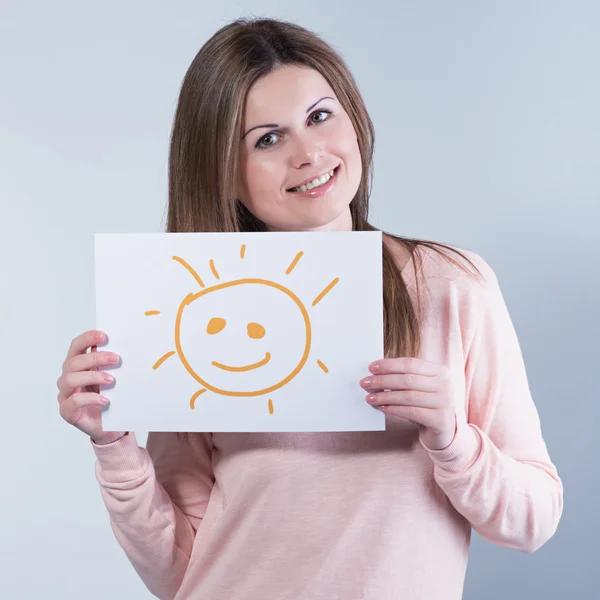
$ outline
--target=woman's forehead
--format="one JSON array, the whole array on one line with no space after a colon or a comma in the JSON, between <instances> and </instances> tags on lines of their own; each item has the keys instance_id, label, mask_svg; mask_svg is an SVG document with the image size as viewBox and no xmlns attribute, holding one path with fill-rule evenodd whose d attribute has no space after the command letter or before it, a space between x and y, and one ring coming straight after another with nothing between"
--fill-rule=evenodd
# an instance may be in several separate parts
<instances>
[{"instance_id":1,"label":"woman's forehead","mask_svg":"<svg viewBox=\"0 0 600 600\"><path fill-rule=\"evenodd\" d=\"M257 81L249 91L245 107L245 113L246 119L260 118L264 115L274 117L278 114L295 110L306 110L309 106L324 96L335 98L333 91L324 77L316 70L307 67L292 65L277 68Z\"/></svg>"}]
</instances>

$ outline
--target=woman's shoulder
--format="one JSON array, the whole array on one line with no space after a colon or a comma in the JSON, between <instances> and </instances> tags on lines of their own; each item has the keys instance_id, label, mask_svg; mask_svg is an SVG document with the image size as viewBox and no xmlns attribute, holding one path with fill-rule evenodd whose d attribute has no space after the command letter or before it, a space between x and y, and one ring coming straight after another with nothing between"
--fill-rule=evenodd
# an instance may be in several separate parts
<instances>
[{"instance_id":1,"label":"woman's shoulder","mask_svg":"<svg viewBox=\"0 0 600 600\"><path fill-rule=\"evenodd\" d=\"M470 249L444 243L432 242L432 246L424 245L419 245L419 250L423 255L424 274L431 277L446 278L453 281L462 282L472 281L474 275L479 280L495 279L495 274L489 263L478 253Z\"/></svg>"},{"instance_id":2,"label":"woman's shoulder","mask_svg":"<svg viewBox=\"0 0 600 600\"><path fill-rule=\"evenodd\" d=\"M440 287L445 289L450 288L461 290L468 293L477 293L491 286L498 285L495 272L488 262L478 253L472 250L455 245L428 240L417 240L410 238L397 238L386 236L390 251L408 286L415 283Z\"/></svg>"}]
</instances>

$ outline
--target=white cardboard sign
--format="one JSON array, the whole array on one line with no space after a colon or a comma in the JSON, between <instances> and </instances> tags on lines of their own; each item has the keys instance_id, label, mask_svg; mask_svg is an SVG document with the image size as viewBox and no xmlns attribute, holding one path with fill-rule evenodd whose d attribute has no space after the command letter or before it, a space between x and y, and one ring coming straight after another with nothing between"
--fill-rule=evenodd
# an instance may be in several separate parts
<instances>
[{"instance_id":1,"label":"white cardboard sign","mask_svg":"<svg viewBox=\"0 0 600 600\"><path fill-rule=\"evenodd\" d=\"M358 381L369 374L367 364L383 356L382 244L381 232L271 233L201 233L97 234L95 238L96 326L107 334L110 342L99 349L119 352L123 363L111 371L117 382L101 391L112 401L103 415L103 430L288 432L297 431L361 431L385 429L385 415L368 404Z\"/></svg>"}]
</instances>

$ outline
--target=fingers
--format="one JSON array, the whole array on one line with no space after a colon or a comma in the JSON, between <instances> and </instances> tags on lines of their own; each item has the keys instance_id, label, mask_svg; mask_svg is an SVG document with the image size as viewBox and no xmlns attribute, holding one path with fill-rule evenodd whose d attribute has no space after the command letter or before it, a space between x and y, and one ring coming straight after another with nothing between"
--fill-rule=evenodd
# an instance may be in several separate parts
<instances>
[{"instance_id":1,"label":"fingers","mask_svg":"<svg viewBox=\"0 0 600 600\"><path fill-rule=\"evenodd\" d=\"M414 357L401 357L399 358L392 358L382 359L374 362L369 365L369 371L375 374L406 373L410 373L423 376L434 376L440 374L441 365L428 361Z\"/></svg>"},{"instance_id":2,"label":"fingers","mask_svg":"<svg viewBox=\"0 0 600 600\"><path fill-rule=\"evenodd\" d=\"M81 413L81 409L88 406L97 406L102 407L107 405L109 400L98 394L92 393L76 393L60 404L60 414L62 418L70 424L75 425L77 422Z\"/></svg>"},{"instance_id":3,"label":"fingers","mask_svg":"<svg viewBox=\"0 0 600 600\"><path fill-rule=\"evenodd\" d=\"M433 378L409 373L405 374L397 373L391 374L375 375L363 378L359 384L366 390L412 390L420 392L437 392L440 383Z\"/></svg>"},{"instance_id":4,"label":"fingers","mask_svg":"<svg viewBox=\"0 0 600 600\"><path fill-rule=\"evenodd\" d=\"M96 385L103 385L112 384L115 380L113 376L108 373L97 371L84 371L80 372L71 372L61 375L56 383L60 393L59 399L68 397L75 388Z\"/></svg>"},{"instance_id":5,"label":"fingers","mask_svg":"<svg viewBox=\"0 0 600 600\"><path fill-rule=\"evenodd\" d=\"M403 391L385 391L373 393L367 396L367 402L374 406L411 406L417 408L438 408L437 395L424 392L420 392L409 390Z\"/></svg>"},{"instance_id":6,"label":"fingers","mask_svg":"<svg viewBox=\"0 0 600 600\"><path fill-rule=\"evenodd\" d=\"M70 372L81 371L93 369L98 369L99 367L116 366L119 362L120 358L118 354L111 352L96 352L93 346L90 353L76 355L68 358L63 365L63 374Z\"/></svg>"},{"instance_id":7,"label":"fingers","mask_svg":"<svg viewBox=\"0 0 600 600\"><path fill-rule=\"evenodd\" d=\"M67 360L75 356L86 353L88 349L103 342L106 338L105 333L95 330L88 331L73 339L67 355Z\"/></svg>"}]
</instances>

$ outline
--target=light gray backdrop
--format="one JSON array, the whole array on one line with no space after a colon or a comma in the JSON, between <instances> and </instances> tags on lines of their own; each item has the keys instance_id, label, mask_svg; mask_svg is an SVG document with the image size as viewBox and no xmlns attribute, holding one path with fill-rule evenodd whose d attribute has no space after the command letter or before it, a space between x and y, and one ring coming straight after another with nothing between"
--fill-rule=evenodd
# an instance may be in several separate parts
<instances>
[{"instance_id":1,"label":"light gray backdrop","mask_svg":"<svg viewBox=\"0 0 600 600\"><path fill-rule=\"evenodd\" d=\"M360 85L377 130L376 171L372 214L375 225L406 235L443 241L478 251L496 270L520 338L547 445L565 485L565 511L557 534L532 556L495 546L474 534L465 589L465 599L592 598L597 592L598 487L600 459L598 373L600 246L598 241L600 172L600 4L593 1L367 1L352 5L341 0L289 2L115 1L0 1L0 298L2 391L0 561L0 597L10 599L150 598L113 537L94 475L94 459L87 437L58 418L55 383L71 338L94 326L93 232L157 232L164 227L169 132L181 78L199 48L213 32L234 17L254 15L286 18L318 31L345 56Z\"/></svg>"}]
</instances>

